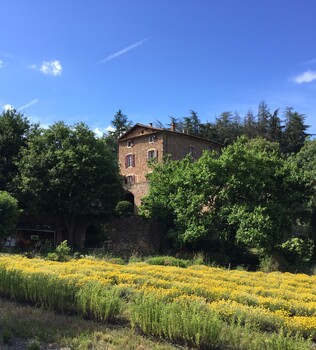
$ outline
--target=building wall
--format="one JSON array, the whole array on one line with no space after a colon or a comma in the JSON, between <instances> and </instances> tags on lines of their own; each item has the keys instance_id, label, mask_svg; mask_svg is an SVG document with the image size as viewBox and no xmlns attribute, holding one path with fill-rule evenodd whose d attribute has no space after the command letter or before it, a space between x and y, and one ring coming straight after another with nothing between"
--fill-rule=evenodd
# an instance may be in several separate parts
<instances>
[{"instance_id":1,"label":"building wall","mask_svg":"<svg viewBox=\"0 0 316 350\"><path fill-rule=\"evenodd\" d=\"M179 160L183 158L190 153L194 159L198 159L202 155L203 151L208 150L214 150L219 151L220 147L210 141L193 137L185 134L167 132L164 136L164 154L170 154L172 160Z\"/></svg>"},{"instance_id":2,"label":"building wall","mask_svg":"<svg viewBox=\"0 0 316 350\"><path fill-rule=\"evenodd\" d=\"M132 216L132 217L120 219L113 218L106 224L107 238L107 250L113 254L116 255L128 257L136 253L144 255L149 255L161 253L166 244L162 230L158 222L138 216Z\"/></svg>"},{"instance_id":3,"label":"building wall","mask_svg":"<svg viewBox=\"0 0 316 350\"><path fill-rule=\"evenodd\" d=\"M220 145L207 140L189 135L171 131L161 130L144 126L139 126L129 132L124 139L119 140L119 164L121 172L125 180L124 186L127 191L131 192L134 196L134 205L135 213L138 213L139 206L141 205L141 199L148 193L149 185L146 175L151 171L148 161L148 151L154 151L158 163L162 161L164 156L170 155L171 159L178 160L184 158L187 154L191 153L194 159L198 159L202 154L204 150L215 150L220 152ZM130 164L126 164L126 156L131 156L134 160Z\"/></svg>"},{"instance_id":4,"label":"building wall","mask_svg":"<svg viewBox=\"0 0 316 350\"><path fill-rule=\"evenodd\" d=\"M163 143L162 132L158 133L146 133L142 136L134 138L129 135L128 139L120 140L119 143L119 162L121 173L124 177L130 176L134 176L134 183L142 183L146 182L146 175L150 170L147 157L148 155L148 151L152 150L156 152L158 161L161 161L163 153ZM125 160L127 155L135 155L135 166L126 167ZM155 136L154 142L149 142L149 135ZM133 144L131 147L128 147L127 142L132 140Z\"/></svg>"}]
</instances>

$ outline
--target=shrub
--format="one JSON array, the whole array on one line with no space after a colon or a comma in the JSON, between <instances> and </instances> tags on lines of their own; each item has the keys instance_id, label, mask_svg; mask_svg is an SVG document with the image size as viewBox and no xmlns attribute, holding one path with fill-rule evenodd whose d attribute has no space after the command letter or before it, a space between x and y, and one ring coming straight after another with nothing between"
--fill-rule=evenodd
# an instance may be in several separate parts
<instances>
[{"instance_id":1,"label":"shrub","mask_svg":"<svg viewBox=\"0 0 316 350\"><path fill-rule=\"evenodd\" d=\"M117 216L122 218L123 217L128 217L132 215L133 215L134 211L133 204L127 201L121 201L119 202L118 202L115 208L115 212Z\"/></svg>"},{"instance_id":2,"label":"shrub","mask_svg":"<svg viewBox=\"0 0 316 350\"><path fill-rule=\"evenodd\" d=\"M285 257L288 261L296 263L304 263L309 262L313 254L314 246L314 242L310 239L305 239L294 237L296 238L292 238L285 242L281 245L281 249L284 254Z\"/></svg>"},{"instance_id":3,"label":"shrub","mask_svg":"<svg viewBox=\"0 0 316 350\"><path fill-rule=\"evenodd\" d=\"M62 262L69 261L71 257L70 256L71 249L67 244L67 240L66 240L62 242L56 247L56 248L54 252L50 253L48 253L46 258L49 260Z\"/></svg>"},{"instance_id":4,"label":"shrub","mask_svg":"<svg viewBox=\"0 0 316 350\"><path fill-rule=\"evenodd\" d=\"M17 200L11 196L8 192L2 191L0 191L0 237L1 237L5 236L8 232L15 224L17 220L19 212Z\"/></svg>"},{"instance_id":5,"label":"shrub","mask_svg":"<svg viewBox=\"0 0 316 350\"><path fill-rule=\"evenodd\" d=\"M28 345L27 350L40 350L41 347L39 342L35 340L31 341Z\"/></svg>"},{"instance_id":6,"label":"shrub","mask_svg":"<svg viewBox=\"0 0 316 350\"><path fill-rule=\"evenodd\" d=\"M115 287L110 288L105 288L104 285L97 282L89 282L83 287L78 291L76 298L77 310L79 310L82 314L84 316L95 319L99 321L108 321L113 319L119 314L122 307L122 302L119 293L119 289Z\"/></svg>"},{"instance_id":7,"label":"shrub","mask_svg":"<svg viewBox=\"0 0 316 350\"><path fill-rule=\"evenodd\" d=\"M5 329L4 329L2 333L2 340L4 344L8 344L9 345L11 344L11 340L12 336L11 332Z\"/></svg>"},{"instance_id":8,"label":"shrub","mask_svg":"<svg viewBox=\"0 0 316 350\"><path fill-rule=\"evenodd\" d=\"M156 257L152 257L147 259L146 262L151 265L156 265L171 266L175 266L184 268L188 267L189 263L189 261L183 259L179 259L171 256L158 256Z\"/></svg>"}]
</instances>

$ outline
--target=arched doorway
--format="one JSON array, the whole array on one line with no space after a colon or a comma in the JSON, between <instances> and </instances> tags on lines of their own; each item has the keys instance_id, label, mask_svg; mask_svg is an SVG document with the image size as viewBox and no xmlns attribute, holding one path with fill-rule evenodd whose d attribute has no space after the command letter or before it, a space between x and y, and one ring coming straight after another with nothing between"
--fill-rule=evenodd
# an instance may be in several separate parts
<instances>
[{"instance_id":1,"label":"arched doorway","mask_svg":"<svg viewBox=\"0 0 316 350\"><path fill-rule=\"evenodd\" d=\"M125 192L122 199L129 202L133 205L133 209L135 207L134 194L129 191L125 191Z\"/></svg>"}]
</instances>

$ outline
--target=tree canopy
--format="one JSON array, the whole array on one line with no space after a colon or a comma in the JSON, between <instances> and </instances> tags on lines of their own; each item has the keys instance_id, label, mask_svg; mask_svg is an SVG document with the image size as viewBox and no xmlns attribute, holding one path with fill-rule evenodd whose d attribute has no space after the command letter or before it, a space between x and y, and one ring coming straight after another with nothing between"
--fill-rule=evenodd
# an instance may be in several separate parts
<instances>
[{"instance_id":1,"label":"tree canopy","mask_svg":"<svg viewBox=\"0 0 316 350\"><path fill-rule=\"evenodd\" d=\"M13 228L16 223L18 216L19 213L18 204L17 200L8 193L4 191L0 191L0 239L6 235L7 235L10 229Z\"/></svg>"},{"instance_id":2,"label":"tree canopy","mask_svg":"<svg viewBox=\"0 0 316 350\"><path fill-rule=\"evenodd\" d=\"M155 164L153 172L149 175L150 185L150 192L143 200L143 213L168 223L169 235L180 245L193 244L206 237L211 238L218 237L224 246L229 247L236 244L259 248L263 252L270 253L279 244L283 241L290 229L296 206L304 200L301 192L302 185L281 155L278 145L261 139L248 140L242 136L234 144L225 148L220 156L210 152L205 152L201 158L194 162L189 156L183 160L177 161L166 160L164 164Z\"/></svg>"},{"instance_id":3,"label":"tree canopy","mask_svg":"<svg viewBox=\"0 0 316 350\"><path fill-rule=\"evenodd\" d=\"M71 245L78 238L79 232L84 225L83 221L90 216L101 215L109 215L118 201L120 192L120 181L118 168L112 153L105 144L104 140L96 138L94 134L85 124L81 123L71 127L59 121L46 129L36 129L29 136L26 146L22 149L20 158L17 164L19 173L16 179L17 192L29 211L63 215L68 232L68 238Z\"/></svg>"},{"instance_id":4,"label":"tree canopy","mask_svg":"<svg viewBox=\"0 0 316 350\"><path fill-rule=\"evenodd\" d=\"M13 109L10 109L3 112L0 116L0 190L9 190L12 185L12 178L16 175L17 169L14 160L18 155L21 147L25 145L27 136L31 126L27 118L26 118L20 113Z\"/></svg>"}]
</instances>

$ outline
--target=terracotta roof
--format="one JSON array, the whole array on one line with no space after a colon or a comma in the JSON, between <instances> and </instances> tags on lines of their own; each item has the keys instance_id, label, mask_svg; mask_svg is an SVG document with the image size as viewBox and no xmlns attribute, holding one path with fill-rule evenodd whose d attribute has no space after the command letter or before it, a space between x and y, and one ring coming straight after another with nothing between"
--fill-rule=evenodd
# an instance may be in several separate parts
<instances>
[{"instance_id":1,"label":"terracotta roof","mask_svg":"<svg viewBox=\"0 0 316 350\"><path fill-rule=\"evenodd\" d=\"M119 137L118 141L124 140L124 139L128 138L128 134L139 127L151 130L154 132L162 132L170 134L175 134L183 136L202 140L215 144L216 144L221 147L223 147L223 145L222 144L215 141L213 141L209 139L194 135L180 132L176 131L171 131L173 130L159 128L148 125L140 124L142 123L137 123L126 132L122 135ZM144 135L140 135L138 136L142 136Z\"/></svg>"}]
</instances>

